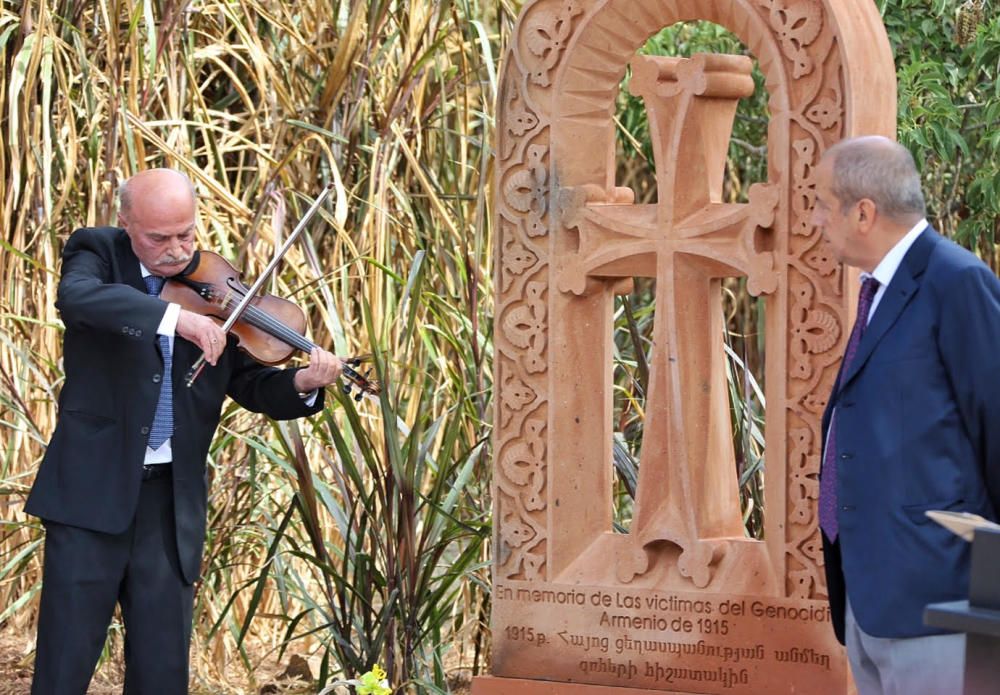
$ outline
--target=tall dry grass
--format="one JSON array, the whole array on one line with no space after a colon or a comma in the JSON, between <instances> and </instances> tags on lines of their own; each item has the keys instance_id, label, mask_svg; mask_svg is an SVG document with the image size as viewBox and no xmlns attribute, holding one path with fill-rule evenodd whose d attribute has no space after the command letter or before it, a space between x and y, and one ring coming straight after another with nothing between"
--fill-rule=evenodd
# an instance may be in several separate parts
<instances>
[{"instance_id":1,"label":"tall dry grass","mask_svg":"<svg viewBox=\"0 0 1000 695\"><path fill-rule=\"evenodd\" d=\"M395 683L444 690L451 670L481 666L485 643L488 474L490 363L489 147L501 27L510 26L513 10L504 3L437 0L238 0L5 1L0 12L0 118L4 124L0 149L0 407L0 509L0 624L30 640L41 581L41 528L21 510L54 423L61 372L61 324L53 306L61 246L76 227L114 223L117 185L137 170L154 166L173 166L190 175L200 193L199 243L237 261L251 279L264 267L289 226L328 182L337 184L338 196L284 260L271 288L305 307L313 339L343 354L374 352L387 389L379 402L334 399L323 418L277 427L233 407L226 411L211 456L210 528L196 610L195 685L207 692L256 692L260 674L292 652L306 655L318 685L383 662ZM273 191L287 203L289 224L274 225ZM106 657L120 649L120 625L113 625Z\"/></svg>"}]
</instances>

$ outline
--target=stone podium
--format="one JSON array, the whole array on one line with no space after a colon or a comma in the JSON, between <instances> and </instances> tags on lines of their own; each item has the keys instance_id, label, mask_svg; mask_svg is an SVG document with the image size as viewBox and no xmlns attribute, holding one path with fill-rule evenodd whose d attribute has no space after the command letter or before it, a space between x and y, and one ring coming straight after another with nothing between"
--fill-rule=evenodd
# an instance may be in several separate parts
<instances>
[{"instance_id":1,"label":"stone podium","mask_svg":"<svg viewBox=\"0 0 1000 695\"><path fill-rule=\"evenodd\" d=\"M525 3L506 57L498 106L497 148L493 613L493 675L474 680L473 695L627 695L631 693L847 693L846 658L830 627L816 515L821 416L847 337L855 278L844 273L809 220L814 198L813 170L825 148L849 135L894 134L896 90L892 56L877 9L870 0L536 0ZM721 281L746 276L749 292L764 297L766 320L766 540L747 539L741 519L724 366ZM630 533L612 531L612 299L637 277L656 277L657 308L639 481ZM757 60L769 91L768 180L752 186L747 204L723 203L721 186L737 100L753 94L752 60ZM642 206L615 181L615 102L627 65L632 67L631 91L645 101L656 165L657 203ZM684 58L636 56L636 51L661 28L692 19L716 22L738 36L754 57L705 54Z\"/></svg>"}]
</instances>

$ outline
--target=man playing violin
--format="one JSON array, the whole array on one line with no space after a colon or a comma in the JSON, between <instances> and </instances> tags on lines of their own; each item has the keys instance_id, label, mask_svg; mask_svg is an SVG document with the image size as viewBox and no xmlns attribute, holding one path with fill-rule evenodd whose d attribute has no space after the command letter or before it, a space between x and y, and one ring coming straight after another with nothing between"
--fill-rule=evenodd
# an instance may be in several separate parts
<instances>
[{"instance_id":1,"label":"man playing violin","mask_svg":"<svg viewBox=\"0 0 1000 695\"><path fill-rule=\"evenodd\" d=\"M306 368L280 369L262 366L246 355L213 320L158 298L164 279L182 271L192 259L197 201L190 181L176 170L156 169L138 173L120 187L120 227L78 229L66 243L56 305L65 324L64 345L65 382L60 395L58 421L25 509L44 521L46 534L33 695L84 695L93 674L116 603L121 606L125 627L125 691L130 695L170 695L187 693L194 582L199 576L206 521L207 482L206 457L227 395L249 410L286 420L321 411L325 386L337 380L344 366L339 358L317 347ZM184 375L202 352L210 365L190 388L184 385Z\"/></svg>"}]
</instances>

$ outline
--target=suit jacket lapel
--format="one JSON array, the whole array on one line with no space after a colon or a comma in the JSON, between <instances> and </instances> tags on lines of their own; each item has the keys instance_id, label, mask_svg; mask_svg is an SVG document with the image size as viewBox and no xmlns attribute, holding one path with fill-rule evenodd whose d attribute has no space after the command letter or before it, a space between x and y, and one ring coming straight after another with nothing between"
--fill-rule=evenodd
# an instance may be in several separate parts
<instances>
[{"instance_id":1,"label":"suit jacket lapel","mask_svg":"<svg viewBox=\"0 0 1000 695\"><path fill-rule=\"evenodd\" d=\"M846 371L841 376L838 391L848 384L861 369L873 353L877 345L898 318L919 288L918 279L925 269L931 252L940 238L932 228L928 227L911 246L884 293L872 319L866 329L854 358Z\"/></svg>"},{"instance_id":2,"label":"suit jacket lapel","mask_svg":"<svg viewBox=\"0 0 1000 695\"><path fill-rule=\"evenodd\" d=\"M132 249L131 240L125 232L121 231L115 242L115 251L122 283L133 287L146 294L147 290L140 266L140 262ZM187 358L186 341L179 340L179 336L175 336L173 354L174 360ZM186 369L182 370L175 365L173 369L174 394L178 393L179 383L186 374ZM161 352L158 340L156 344L157 353Z\"/></svg>"},{"instance_id":3,"label":"suit jacket lapel","mask_svg":"<svg viewBox=\"0 0 1000 695\"><path fill-rule=\"evenodd\" d=\"M124 231L121 231L115 242L116 254L122 282L131 286L143 292L146 292L146 286L141 274L140 264L132 249L130 239Z\"/></svg>"}]
</instances>

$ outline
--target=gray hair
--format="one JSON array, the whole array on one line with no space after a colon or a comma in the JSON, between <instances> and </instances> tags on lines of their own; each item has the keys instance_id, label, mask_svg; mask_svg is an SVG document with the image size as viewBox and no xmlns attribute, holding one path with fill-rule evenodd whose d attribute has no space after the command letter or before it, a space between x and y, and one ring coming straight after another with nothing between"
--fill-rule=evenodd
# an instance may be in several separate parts
<instances>
[{"instance_id":1,"label":"gray hair","mask_svg":"<svg viewBox=\"0 0 1000 695\"><path fill-rule=\"evenodd\" d=\"M926 215L925 201L921 188L920 176L911 153L902 145L880 136L869 136L844 140L830 148L824 156L833 158L833 193L841 204L843 213L860 200L868 199L874 202L878 212L895 221L904 221Z\"/></svg>"},{"instance_id":2,"label":"gray hair","mask_svg":"<svg viewBox=\"0 0 1000 695\"><path fill-rule=\"evenodd\" d=\"M133 196L130 185L134 177L133 176L123 182L119 187L118 195L120 211L127 214L131 208ZM179 171L172 169L162 169L162 171L170 171L183 179L187 186L193 200L197 203L198 198L195 187L189 177Z\"/></svg>"}]
</instances>

